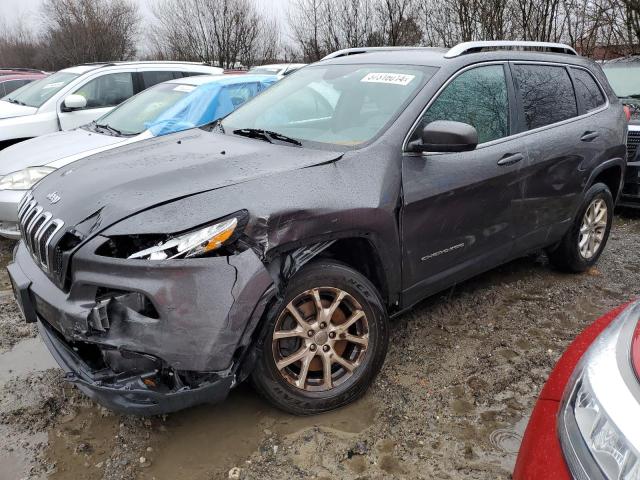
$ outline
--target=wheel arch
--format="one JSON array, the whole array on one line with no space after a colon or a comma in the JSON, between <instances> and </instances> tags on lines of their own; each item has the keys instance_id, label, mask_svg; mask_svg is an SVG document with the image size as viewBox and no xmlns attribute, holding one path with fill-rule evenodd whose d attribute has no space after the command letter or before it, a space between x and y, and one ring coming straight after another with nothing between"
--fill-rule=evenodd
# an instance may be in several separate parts
<instances>
[{"instance_id":1,"label":"wheel arch","mask_svg":"<svg viewBox=\"0 0 640 480\"><path fill-rule=\"evenodd\" d=\"M615 205L621 193L624 180L624 174L626 165L624 160L618 158L604 162L594 169L589 178L585 186L584 193L593 185L597 183L603 183L608 186L612 194Z\"/></svg>"}]
</instances>

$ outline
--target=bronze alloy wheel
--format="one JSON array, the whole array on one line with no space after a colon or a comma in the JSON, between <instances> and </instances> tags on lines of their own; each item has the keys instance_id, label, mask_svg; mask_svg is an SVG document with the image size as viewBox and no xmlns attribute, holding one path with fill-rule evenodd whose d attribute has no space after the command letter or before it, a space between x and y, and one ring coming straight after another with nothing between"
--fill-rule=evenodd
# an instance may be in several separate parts
<instances>
[{"instance_id":1,"label":"bronze alloy wheel","mask_svg":"<svg viewBox=\"0 0 640 480\"><path fill-rule=\"evenodd\" d=\"M331 390L348 380L363 362L366 355L369 342L369 330L366 314L354 297L341 289L330 287L321 287L308 290L295 297L283 310L277 319L272 337L272 351L277 370L286 381L299 389L311 392Z\"/></svg>"}]
</instances>

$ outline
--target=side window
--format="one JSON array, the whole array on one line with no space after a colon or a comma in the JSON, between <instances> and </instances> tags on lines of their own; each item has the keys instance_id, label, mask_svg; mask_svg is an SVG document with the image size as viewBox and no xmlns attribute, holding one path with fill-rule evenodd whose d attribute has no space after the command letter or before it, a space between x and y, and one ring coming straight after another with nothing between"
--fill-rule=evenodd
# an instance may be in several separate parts
<instances>
[{"instance_id":1,"label":"side window","mask_svg":"<svg viewBox=\"0 0 640 480\"><path fill-rule=\"evenodd\" d=\"M577 68L571 68L572 71L576 93L579 100L586 112L591 111L605 104L606 102L604 95L594 78L588 71Z\"/></svg>"},{"instance_id":2,"label":"side window","mask_svg":"<svg viewBox=\"0 0 640 480\"><path fill-rule=\"evenodd\" d=\"M570 77L565 67L545 65L514 65L513 71L515 76L516 82L523 105L527 129L529 130L541 127L572 118L578 115L578 111L575 94Z\"/></svg>"},{"instance_id":3,"label":"side window","mask_svg":"<svg viewBox=\"0 0 640 480\"><path fill-rule=\"evenodd\" d=\"M73 93L84 96L87 100L87 108L99 108L116 106L131 97L134 93L133 82L131 73L114 73L101 76L90 81Z\"/></svg>"},{"instance_id":4,"label":"side window","mask_svg":"<svg viewBox=\"0 0 640 480\"><path fill-rule=\"evenodd\" d=\"M509 108L508 91L503 65L491 65L476 68L466 71L454 78L431 105L423 117L420 128L414 135L419 135L423 128L431 122L439 120L457 121L474 126L478 132L479 143L483 143L509 136Z\"/></svg>"},{"instance_id":5,"label":"side window","mask_svg":"<svg viewBox=\"0 0 640 480\"><path fill-rule=\"evenodd\" d=\"M177 78L181 78L182 76L180 72L169 71L163 70L165 71L147 71L141 72L144 89L148 88L159 83L160 83Z\"/></svg>"}]
</instances>

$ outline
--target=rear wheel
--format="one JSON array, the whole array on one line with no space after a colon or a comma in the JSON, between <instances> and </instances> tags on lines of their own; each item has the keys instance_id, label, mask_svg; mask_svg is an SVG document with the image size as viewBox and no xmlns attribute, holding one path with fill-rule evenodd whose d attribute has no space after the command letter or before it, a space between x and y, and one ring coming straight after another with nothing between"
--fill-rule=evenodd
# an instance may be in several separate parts
<instances>
[{"instance_id":1,"label":"rear wheel","mask_svg":"<svg viewBox=\"0 0 640 480\"><path fill-rule=\"evenodd\" d=\"M378 292L366 278L346 265L335 262L323 261L309 265L292 278L281 301L270 310L264 334L262 352L252 376L253 383L270 402L288 412L300 415L314 414L337 408L351 402L364 394L383 364L388 342L388 320Z\"/></svg>"},{"instance_id":2,"label":"rear wheel","mask_svg":"<svg viewBox=\"0 0 640 480\"><path fill-rule=\"evenodd\" d=\"M583 272L596 263L605 247L611 229L614 207L612 195L608 187L602 183L597 183L588 190L582 205L570 229L556 247L547 252L551 263L561 269L572 272Z\"/></svg>"}]
</instances>

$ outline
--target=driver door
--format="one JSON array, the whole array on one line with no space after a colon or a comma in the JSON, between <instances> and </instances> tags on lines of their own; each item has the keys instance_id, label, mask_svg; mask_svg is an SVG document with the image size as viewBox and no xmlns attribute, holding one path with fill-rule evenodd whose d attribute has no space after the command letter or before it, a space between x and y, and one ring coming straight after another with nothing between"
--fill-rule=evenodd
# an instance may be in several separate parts
<instances>
[{"instance_id":1,"label":"driver door","mask_svg":"<svg viewBox=\"0 0 640 480\"><path fill-rule=\"evenodd\" d=\"M409 305L456 282L493 267L510 258L523 196L525 148L521 139L510 137L515 128L512 116L514 102L513 87L507 64L489 64L464 70L448 82L425 112L410 140L420 138L423 127L435 120L450 120L472 125L478 132L479 144L473 152L405 154L402 165L403 201L401 224L403 239L403 283L405 287L405 303Z\"/></svg>"},{"instance_id":2,"label":"driver door","mask_svg":"<svg viewBox=\"0 0 640 480\"><path fill-rule=\"evenodd\" d=\"M134 94L133 72L118 72L116 73L108 73L91 79L71 93L82 96L88 101L85 108L69 110L64 106L64 99L60 105L58 114L61 130L70 130L89 123L99 118L130 97Z\"/></svg>"}]
</instances>

